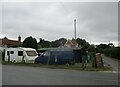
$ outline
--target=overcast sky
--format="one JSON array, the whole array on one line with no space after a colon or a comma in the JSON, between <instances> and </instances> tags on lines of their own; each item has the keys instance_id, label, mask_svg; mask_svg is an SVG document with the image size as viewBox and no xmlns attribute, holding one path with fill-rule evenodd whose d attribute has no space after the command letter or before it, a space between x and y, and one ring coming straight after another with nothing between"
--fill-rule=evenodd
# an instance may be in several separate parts
<instances>
[{"instance_id":1,"label":"overcast sky","mask_svg":"<svg viewBox=\"0 0 120 87\"><path fill-rule=\"evenodd\" d=\"M68 39L72 39L74 36L74 19L77 19L77 38L81 38L85 39L89 42L96 44L112 42L115 45L119 44L118 43L118 3L116 2L63 2L57 1L59 2L6 2L2 3L2 32L0 32L0 38L2 38L5 36L12 39L16 39L20 35L23 41L27 36L34 36L38 41L40 37L46 40L52 41L63 37Z\"/></svg>"}]
</instances>

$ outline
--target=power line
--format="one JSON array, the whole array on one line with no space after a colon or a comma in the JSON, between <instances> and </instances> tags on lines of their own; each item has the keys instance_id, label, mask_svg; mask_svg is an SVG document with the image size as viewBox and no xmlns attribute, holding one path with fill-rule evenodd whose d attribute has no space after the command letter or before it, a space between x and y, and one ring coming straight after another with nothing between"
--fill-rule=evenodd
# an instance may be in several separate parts
<instances>
[{"instance_id":1,"label":"power line","mask_svg":"<svg viewBox=\"0 0 120 87\"><path fill-rule=\"evenodd\" d=\"M59 0L58 0L61 5L66 13L68 14L70 12L68 10L63 3L64 2L62 2Z\"/></svg>"},{"instance_id":2,"label":"power line","mask_svg":"<svg viewBox=\"0 0 120 87\"><path fill-rule=\"evenodd\" d=\"M64 10L67 14L70 13L68 9L67 9L63 3L64 2L62 2L59 0L58 0L61 5L62 6ZM76 39L76 19L74 19L74 34L75 34L74 38Z\"/></svg>"}]
</instances>

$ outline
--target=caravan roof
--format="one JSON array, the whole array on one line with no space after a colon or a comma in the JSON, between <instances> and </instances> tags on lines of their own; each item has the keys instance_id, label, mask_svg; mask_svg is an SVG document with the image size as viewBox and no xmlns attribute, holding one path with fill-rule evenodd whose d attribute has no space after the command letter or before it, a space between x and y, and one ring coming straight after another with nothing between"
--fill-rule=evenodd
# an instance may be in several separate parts
<instances>
[{"instance_id":1,"label":"caravan roof","mask_svg":"<svg viewBox=\"0 0 120 87\"><path fill-rule=\"evenodd\" d=\"M36 50L32 48L27 48L19 47L20 49L27 50Z\"/></svg>"},{"instance_id":2,"label":"caravan roof","mask_svg":"<svg viewBox=\"0 0 120 87\"><path fill-rule=\"evenodd\" d=\"M36 49L30 48L26 48L22 47L18 47L16 48L6 48L10 50L10 49L12 50L15 49L13 50L18 49L19 49L27 51L32 50L34 51Z\"/></svg>"}]
</instances>

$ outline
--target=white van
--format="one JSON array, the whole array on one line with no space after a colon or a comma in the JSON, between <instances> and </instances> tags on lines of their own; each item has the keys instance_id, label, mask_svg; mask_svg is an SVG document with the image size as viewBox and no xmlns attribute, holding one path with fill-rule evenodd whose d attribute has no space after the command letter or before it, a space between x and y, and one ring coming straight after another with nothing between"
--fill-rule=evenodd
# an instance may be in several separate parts
<instances>
[{"instance_id":1,"label":"white van","mask_svg":"<svg viewBox=\"0 0 120 87\"><path fill-rule=\"evenodd\" d=\"M37 52L35 49L29 48L17 47L19 48L9 48L5 49L5 61L11 62L15 62L13 63L18 62L30 63L34 63L35 58L37 58L38 57Z\"/></svg>"}]
</instances>

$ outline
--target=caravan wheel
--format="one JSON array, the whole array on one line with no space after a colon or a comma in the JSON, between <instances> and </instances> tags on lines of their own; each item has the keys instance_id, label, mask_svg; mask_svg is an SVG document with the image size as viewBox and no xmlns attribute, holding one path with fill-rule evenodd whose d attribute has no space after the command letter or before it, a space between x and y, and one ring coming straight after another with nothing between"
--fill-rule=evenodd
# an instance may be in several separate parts
<instances>
[{"instance_id":1,"label":"caravan wheel","mask_svg":"<svg viewBox=\"0 0 120 87\"><path fill-rule=\"evenodd\" d=\"M16 60L13 60L13 63L16 63Z\"/></svg>"}]
</instances>

